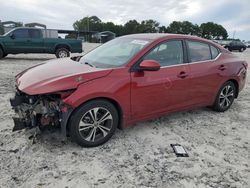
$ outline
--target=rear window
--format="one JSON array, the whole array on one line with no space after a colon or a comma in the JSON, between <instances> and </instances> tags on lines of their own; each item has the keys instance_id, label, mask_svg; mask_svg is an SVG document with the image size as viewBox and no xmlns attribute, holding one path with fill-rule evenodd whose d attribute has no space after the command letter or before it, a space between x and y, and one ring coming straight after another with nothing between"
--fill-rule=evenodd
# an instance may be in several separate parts
<instances>
[{"instance_id":1,"label":"rear window","mask_svg":"<svg viewBox=\"0 0 250 188\"><path fill-rule=\"evenodd\" d=\"M210 48L208 44L200 42L191 41L187 41L189 51L190 61L193 62L201 61L210 60L211 58Z\"/></svg>"},{"instance_id":2,"label":"rear window","mask_svg":"<svg viewBox=\"0 0 250 188\"><path fill-rule=\"evenodd\" d=\"M30 29L29 32L31 38L41 38L40 34L40 30L34 29Z\"/></svg>"},{"instance_id":3,"label":"rear window","mask_svg":"<svg viewBox=\"0 0 250 188\"><path fill-rule=\"evenodd\" d=\"M211 51L212 59L215 59L219 54L220 53L218 49L211 45Z\"/></svg>"}]
</instances>

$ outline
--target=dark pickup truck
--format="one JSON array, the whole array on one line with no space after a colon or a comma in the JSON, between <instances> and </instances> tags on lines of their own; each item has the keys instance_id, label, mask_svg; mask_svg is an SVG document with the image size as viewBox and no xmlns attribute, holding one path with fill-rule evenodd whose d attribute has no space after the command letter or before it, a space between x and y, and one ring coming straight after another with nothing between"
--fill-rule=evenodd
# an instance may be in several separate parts
<instances>
[{"instance_id":1,"label":"dark pickup truck","mask_svg":"<svg viewBox=\"0 0 250 188\"><path fill-rule=\"evenodd\" d=\"M35 28L16 28L0 37L0 59L8 55L8 54L31 53L44 53L55 54L57 58L69 57L70 56L70 52L75 53L81 53L82 51L82 41L80 40L71 39L51 38L47 38L43 36L43 33L41 29Z\"/></svg>"}]
</instances>

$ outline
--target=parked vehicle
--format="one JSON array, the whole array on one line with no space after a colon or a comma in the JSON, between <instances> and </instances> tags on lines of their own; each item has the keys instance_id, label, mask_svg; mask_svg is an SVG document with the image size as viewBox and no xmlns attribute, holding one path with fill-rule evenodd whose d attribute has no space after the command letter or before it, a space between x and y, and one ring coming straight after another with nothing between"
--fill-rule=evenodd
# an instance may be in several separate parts
<instances>
[{"instance_id":1,"label":"parked vehicle","mask_svg":"<svg viewBox=\"0 0 250 188\"><path fill-rule=\"evenodd\" d=\"M68 39L54 38L44 38L42 32L42 30L37 28L16 28L2 36L0 36L0 59L8 55L8 54L31 53L46 53L55 54L57 58L69 57L70 56L70 52L75 53L81 53L82 51L82 44L81 40Z\"/></svg>"},{"instance_id":2,"label":"parked vehicle","mask_svg":"<svg viewBox=\"0 0 250 188\"><path fill-rule=\"evenodd\" d=\"M247 43L243 43L245 44L247 48L250 48L250 42L245 42Z\"/></svg>"},{"instance_id":3,"label":"parked vehicle","mask_svg":"<svg viewBox=\"0 0 250 188\"><path fill-rule=\"evenodd\" d=\"M237 58L230 52L219 45L207 40L192 36L172 34L137 34L120 37L106 43L85 55L80 57L52 60L28 69L22 72L16 76L16 85L17 89L15 97L10 100L12 106L20 117L14 119L14 130L19 130L23 128L36 126L43 127L49 125L60 125L63 133L69 136L79 144L88 147L97 146L104 143L111 138L117 128L124 128L139 121L143 121L174 112L205 106L211 106L215 111L222 112L228 110L243 88L245 84L247 72L247 63Z\"/></svg>"},{"instance_id":4,"label":"parked vehicle","mask_svg":"<svg viewBox=\"0 0 250 188\"><path fill-rule=\"evenodd\" d=\"M233 41L231 42L227 45L224 46L224 48L228 49L230 51L236 50L240 52L243 52L247 48L245 44L239 41Z\"/></svg>"}]
</instances>

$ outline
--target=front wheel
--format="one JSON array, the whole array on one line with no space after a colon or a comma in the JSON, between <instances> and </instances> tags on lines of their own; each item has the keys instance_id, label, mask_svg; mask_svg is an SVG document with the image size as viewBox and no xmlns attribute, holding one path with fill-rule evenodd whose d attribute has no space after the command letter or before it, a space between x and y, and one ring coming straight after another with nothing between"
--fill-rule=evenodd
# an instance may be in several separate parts
<instances>
[{"instance_id":1,"label":"front wheel","mask_svg":"<svg viewBox=\"0 0 250 188\"><path fill-rule=\"evenodd\" d=\"M229 81L225 83L224 83L222 87L220 89L218 93L214 104L213 107L214 110L219 112L223 112L229 109L233 102L235 98L236 92L236 88L234 83L230 81Z\"/></svg>"},{"instance_id":2,"label":"front wheel","mask_svg":"<svg viewBox=\"0 0 250 188\"><path fill-rule=\"evenodd\" d=\"M68 49L64 48L59 48L57 49L55 54L57 58L65 58L70 56L70 53Z\"/></svg>"},{"instance_id":3,"label":"front wheel","mask_svg":"<svg viewBox=\"0 0 250 188\"><path fill-rule=\"evenodd\" d=\"M0 47L0 59L4 57L4 54L2 49Z\"/></svg>"},{"instance_id":4,"label":"front wheel","mask_svg":"<svg viewBox=\"0 0 250 188\"><path fill-rule=\"evenodd\" d=\"M243 52L244 50L244 48L240 48L239 52Z\"/></svg>"},{"instance_id":5,"label":"front wheel","mask_svg":"<svg viewBox=\"0 0 250 188\"><path fill-rule=\"evenodd\" d=\"M80 145L86 147L94 147L105 143L111 138L115 131L118 125L118 113L114 105L109 102L105 100L95 100L87 103L77 109L73 114L70 119L69 128L70 137L76 142Z\"/></svg>"}]
</instances>

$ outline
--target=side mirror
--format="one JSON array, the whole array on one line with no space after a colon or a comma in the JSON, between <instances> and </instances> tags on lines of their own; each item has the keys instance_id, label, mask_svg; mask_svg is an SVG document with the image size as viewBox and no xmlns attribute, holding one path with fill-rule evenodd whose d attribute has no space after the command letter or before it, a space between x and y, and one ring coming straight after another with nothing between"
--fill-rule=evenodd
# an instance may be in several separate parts
<instances>
[{"instance_id":1,"label":"side mirror","mask_svg":"<svg viewBox=\"0 0 250 188\"><path fill-rule=\"evenodd\" d=\"M8 36L12 39L15 39L15 35L12 33Z\"/></svg>"},{"instance_id":2,"label":"side mirror","mask_svg":"<svg viewBox=\"0 0 250 188\"><path fill-rule=\"evenodd\" d=\"M158 71L160 69L160 65L157 61L153 60L144 60L140 63L139 68L140 66L140 70L145 71Z\"/></svg>"}]
</instances>

